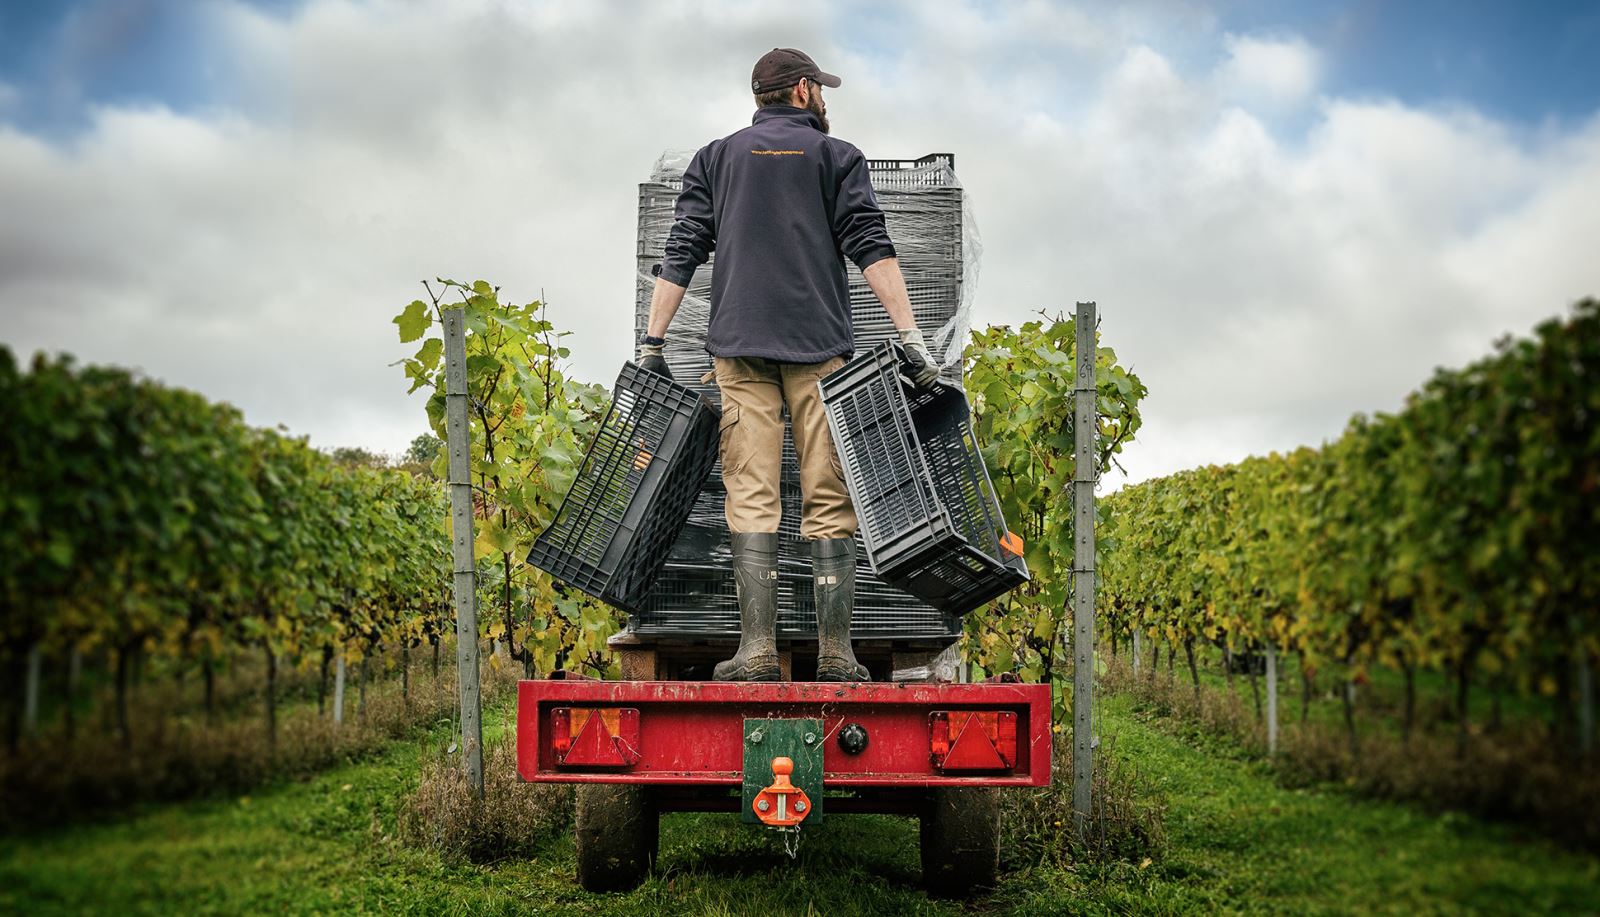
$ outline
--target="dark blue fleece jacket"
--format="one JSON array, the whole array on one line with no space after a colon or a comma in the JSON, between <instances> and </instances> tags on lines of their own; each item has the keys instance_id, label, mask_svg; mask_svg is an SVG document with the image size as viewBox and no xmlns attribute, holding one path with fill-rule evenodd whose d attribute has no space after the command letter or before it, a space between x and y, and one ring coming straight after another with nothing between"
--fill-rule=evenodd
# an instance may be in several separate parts
<instances>
[{"instance_id":1,"label":"dark blue fleece jacket","mask_svg":"<svg viewBox=\"0 0 1600 917\"><path fill-rule=\"evenodd\" d=\"M699 149L686 170L659 275L667 280L688 287L696 268L717 252L706 351L721 357L760 357L785 362L814 363L855 350L844 257L862 269L895 253L870 181L867 160L855 146L822 133L815 115L787 105L758 109L751 126Z\"/></svg>"}]
</instances>

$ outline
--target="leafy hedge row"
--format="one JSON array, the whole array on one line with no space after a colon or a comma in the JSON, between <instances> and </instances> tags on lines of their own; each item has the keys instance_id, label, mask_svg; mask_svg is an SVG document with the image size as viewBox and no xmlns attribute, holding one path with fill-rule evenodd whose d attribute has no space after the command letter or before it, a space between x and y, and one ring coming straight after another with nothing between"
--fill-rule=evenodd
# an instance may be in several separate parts
<instances>
[{"instance_id":1,"label":"leafy hedge row","mask_svg":"<svg viewBox=\"0 0 1600 917\"><path fill-rule=\"evenodd\" d=\"M71 358L38 356L25 366L0 347L0 652L14 661L37 647L61 659L73 652L114 655L122 730L127 731L124 696L132 661L152 657L203 670L207 679L241 653L261 652L268 661L269 691L280 660L310 664L342 654L357 660L383 647L436 642L449 625L447 517L440 485L397 470L344 467L300 440L246 425L236 409L117 368L75 365Z\"/></svg>"},{"instance_id":2,"label":"leafy hedge row","mask_svg":"<svg viewBox=\"0 0 1600 917\"><path fill-rule=\"evenodd\" d=\"M1187 645L1205 639L1239 650L1272 644L1301 653L1307 668L1329 661L1347 665L1357 682L1372 664L1397 667L1411 680L1418 669L1444 670L1456 686L1458 718L1465 729L1468 691L1475 677L1571 703L1600 647L1600 354L1600 301L1578 303L1567 317L1544 322L1529 339L1499 341L1493 354L1459 370L1440 370L1394 414L1356 416L1340 438L1321 447L1190 470L1127 488L1109 498L1103 583L1114 623Z\"/></svg>"}]
</instances>

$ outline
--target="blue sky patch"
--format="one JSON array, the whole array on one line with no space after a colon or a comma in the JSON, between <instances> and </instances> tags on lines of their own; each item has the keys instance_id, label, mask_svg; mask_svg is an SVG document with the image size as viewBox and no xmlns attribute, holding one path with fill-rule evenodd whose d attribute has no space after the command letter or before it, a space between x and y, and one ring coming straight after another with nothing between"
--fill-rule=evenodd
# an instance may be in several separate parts
<instances>
[{"instance_id":1,"label":"blue sky patch","mask_svg":"<svg viewBox=\"0 0 1600 917\"><path fill-rule=\"evenodd\" d=\"M1391 98L1419 106L1467 104L1508 122L1587 119L1600 105L1600 81L1594 78L1593 49L1600 45L1600 2L1513 3L1490 0L1369 0L1344 4L1221 0L1212 11L1216 33L1301 36L1322 53L1327 93L1358 98ZM0 80L13 88L11 104L0 110L0 119L35 134L60 139L81 131L93 106L159 104L181 112L229 105L233 100L229 57L217 44L208 5L168 0L79 0L62 3L11 1L0 5L0 35L11 52L0 58ZM1183 66L1203 66L1186 28L1162 28L1174 15L1147 8L1139 17L1149 25L1151 43ZM882 11L857 26L849 46L892 56L893 25ZM252 6L286 15L301 5L300 0L253 0ZM1178 18L1196 19L1191 9Z\"/></svg>"}]
</instances>

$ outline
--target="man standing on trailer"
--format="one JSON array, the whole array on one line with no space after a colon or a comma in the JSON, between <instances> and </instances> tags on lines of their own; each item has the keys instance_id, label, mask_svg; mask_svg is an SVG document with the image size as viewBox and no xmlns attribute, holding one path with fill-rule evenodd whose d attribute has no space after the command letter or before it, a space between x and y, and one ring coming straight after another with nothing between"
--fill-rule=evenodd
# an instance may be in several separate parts
<instances>
[{"instance_id":1,"label":"man standing on trailer","mask_svg":"<svg viewBox=\"0 0 1600 917\"><path fill-rule=\"evenodd\" d=\"M809 56L795 49L774 49L756 62L750 83L757 107L750 126L700 148L687 168L653 293L647 333L638 346L640 367L671 377L662 354L666 333L697 267L717 253L705 350L713 355L723 411L720 448L742 636L736 655L714 667L716 680L779 681L776 633L783 405L789 408L804 497L801 535L811 543L819 641L818 681L864 681L870 678L851 647L857 520L839 465L818 390L818 380L841 366L855 350L845 257L855 263L896 326L917 386L933 386L939 371L915 323L896 254L870 182L867 160L857 147L831 136L822 87L839 88L840 78L821 71Z\"/></svg>"}]
</instances>

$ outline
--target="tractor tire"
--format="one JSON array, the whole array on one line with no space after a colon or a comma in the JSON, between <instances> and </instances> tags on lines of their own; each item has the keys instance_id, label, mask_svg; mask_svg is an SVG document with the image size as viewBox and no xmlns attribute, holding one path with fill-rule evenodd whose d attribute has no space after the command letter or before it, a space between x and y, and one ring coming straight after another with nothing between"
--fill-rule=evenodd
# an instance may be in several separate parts
<instances>
[{"instance_id":1,"label":"tractor tire","mask_svg":"<svg viewBox=\"0 0 1600 917\"><path fill-rule=\"evenodd\" d=\"M924 885L931 895L948 898L963 898L995 885L999 869L999 789L989 787L935 789L921 818L921 855Z\"/></svg>"},{"instance_id":2,"label":"tractor tire","mask_svg":"<svg viewBox=\"0 0 1600 917\"><path fill-rule=\"evenodd\" d=\"M659 816L646 788L627 784L580 784L576 787L575 840L578 878L583 888L592 892L622 891L634 888L644 880L654 862L658 847Z\"/></svg>"}]
</instances>

